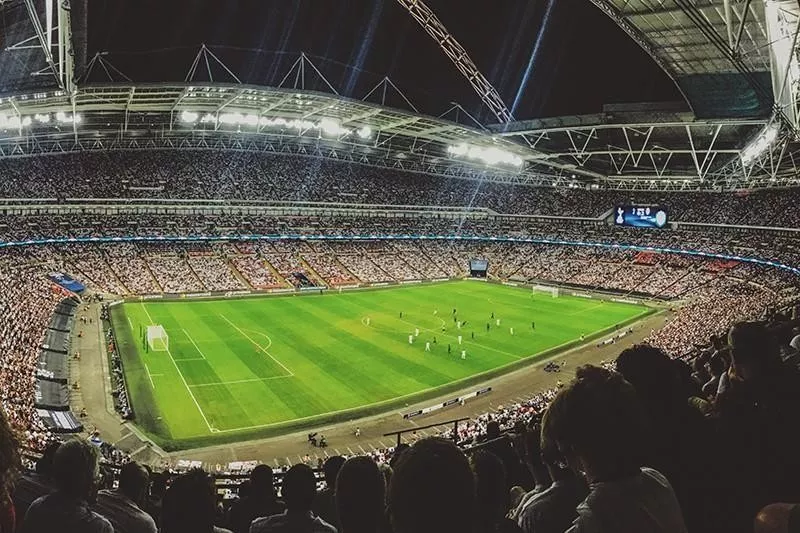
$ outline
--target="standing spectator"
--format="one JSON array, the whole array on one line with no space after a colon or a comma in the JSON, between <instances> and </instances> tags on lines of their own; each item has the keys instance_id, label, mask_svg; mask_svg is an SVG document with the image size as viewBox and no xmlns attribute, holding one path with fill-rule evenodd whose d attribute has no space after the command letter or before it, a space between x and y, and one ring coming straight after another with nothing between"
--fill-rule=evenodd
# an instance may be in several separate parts
<instances>
[{"instance_id":1,"label":"standing spectator","mask_svg":"<svg viewBox=\"0 0 800 533\"><path fill-rule=\"evenodd\" d=\"M55 454L61 444L59 441L52 441L46 447L41 458L36 463L34 472L26 472L18 479L15 485L13 497L17 519L20 524L24 516L31 503L37 499L52 492L55 488L55 484L53 478L53 464Z\"/></svg>"},{"instance_id":2,"label":"standing spectator","mask_svg":"<svg viewBox=\"0 0 800 533\"><path fill-rule=\"evenodd\" d=\"M135 462L130 462L121 467L118 489L99 491L95 509L112 523L115 533L156 533L157 529L154 519L143 510L142 506L147 496L150 479L147 470L141 465Z\"/></svg>"},{"instance_id":3,"label":"standing spectator","mask_svg":"<svg viewBox=\"0 0 800 533\"><path fill-rule=\"evenodd\" d=\"M643 467L644 416L633 387L617 373L599 367L585 366L578 368L575 379L560 391L546 412L543 422L543 449L557 448L573 469L581 473L589 483L589 495L577 508L577 518L568 533L598 532L687 533L680 508L672 488L666 478L655 470Z\"/></svg>"},{"instance_id":4,"label":"standing spectator","mask_svg":"<svg viewBox=\"0 0 800 533\"><path fill-rule=\"evenodd\" d=\"M727 375L729 383L728 389L718 395L715 404L722 440L725 444L723 451L724 464L737 466L729 474L736 500L732 510L740 516L738 524L742 531L751 528L757 512L765 505L775 502L800 502L800 437L800 377L796 368L781 362L776 342L763 323L743 322L735 325L730 331L729 340L732 363Z\"/></svg>"},{"instance_id":5,"label":"standing spectator","mask_svg":"<svg viewBox=\"0 0 800 533\"><path fill-rule=\"evenodd\" d=\"M568 529L577 516L576 508L586 496L588 491L584 482L569 467L566 461L550 441L547 448L542 449L542 459L548 470L549 475L553 482L549 487L533 496L519 512L518 522L524 533L562 533Z\"/></svg>"},{"instance_id":6,"label":"standing spectator","mask_svg":"<svg viewBox=\"0 0 800 533\"><path fill-rule=\"evenodd\" d=\"M339 522L335 498L335 489L337 476L341 468L345 462L344 458L340 456L332 456L325 461L323 468L325 477L326 487L316 494L312 508L314 513L328 523L339 529Z\"/></svg>"},{"instance_id":7,"label":"standing spectator","mask_svg":"<svg viewBox=\"0 0 800 533\"><path fill-rule=\"evenodd\" d=\"M487 445L487 449L500 459L503 463L506 473L507 486L506 491L516 484L520 482L520 475L521 465L517 454L513 449L511 441L508 436L501 434L499 421L493 420L486 425L486 439L490 441Z\"/></svg>"},{"instance_id":8,"label":"standing spectator","mask_svg":"<svg viewBox=\"0 0 800 533\"><path fill-rule=\"evenodd\" d=\"M282 496L287 508L285 512L281 514L256 519L251 525L250 533L336 533L336 528L318 517L314 516L311 510L316 492L316 480L313 470L305 464L296 464L289 469L283 478Z\"/></svg>"},{"instance_id":9,"label":"standing spectator","mask_svg":"<svg viewBox=\"0 0 800 533\"><path fill-rule=\"evenodd\" d=\"M517 533L521 531L517 524L506 517L510 504L510 493L507 489L507 476L505 468L501 460L491 452L480 449L471 454L470 463L475 478L476 506L476 518L474 532L479 533Z\"/></svg>"},{"instance_id":10,"label":"standing spectator","mask_svg":"<svg viewBox=\"0 0 800 533\"><path fill-rule=\"evenodd\" d=\"M216 504L213 481L207 473L200 469L194 469L175 478L163 497L161 521L161 533L232 533L228 530L215 526Z\"/></svg>"},{"instance_id":11,"label":"standing spectator","mask_svg":"<svg viewBox=\"0 0 800 533\"><path fill-rule=\"evenodd\" d=\"M648 438L646 464L661 472L669 481L675 492L684 515L687 528L690 532L707 533L714 530L715 523L719 522L718 516L724 514L724 504L716 500L725 487L712 485L712 480L718 480L719 476L715 461L710 451L718 449L712 438L712 429L702 413L690 405L676 365L661 349L646 345L636 345L621 352L616 361L616 369L633 387L647 417Z\"/></svg>"},{"instance_id":12,"label":"standing spectator","mask_svg":"<svg viewBox=\"0 0 800 533\"><path fill-rule=\"evenodd\" d=\"M374 460L368 457L361 456L348 459L340 470L336 480L336 503L341 526L338 533L378 533L383 524L385 513L385 484L383 475Z\"/></svg>"},{"instance_id":13,"label":"standing spectator","mask_svg":"<svg viewBox=\"0 0 800 533\"><path fill-rule=\"evenodd\" d=\"M253 520L262 517L267 517L281 513L285 510L285 504L277 498L274 486L274 473L270 466L261 464L257 466L250 474L250 486L248 494L232 504L229 516L229 526L234 533L247 533Z\"/></svg>"},{"instance_id":14,"label":"standing spectator","mask_svg":"<svg viewBox=\"0 0 800 533\"><path fill-rule=\"evenodd\" d=\"M162 504L164 495L167 488L167 474L162 472L153 472L150 476L151 481L149 493L145 502L144 509L153 519L158 527L160 525Z\"/></svg>"},{"instance_id":15,"label":"standing spectator","mask_svg":"<svg viewBox=\"0 0 800 533\"><path fill-rule=\"evenodd\" d=\"M11 498L12 483L16 478L20 467L19 444L17 438L7 420L4 409L0 405L0 533L13 533L16 526L15 513L15 508Z\"/></svg>"},{"instance_id":16,"label":"standing spectator","mask_svg":"<svg viewBox=\"0 0 800 533\"><path fill-rule=\"evenodd\" d=\"M50 533L56 531L66 533L113 533L113 527L108 520L90 509L88 502L93 498L96 481L99 477L99 453L96 447L82 439L74 439L61 445L55 454L53 468L56 491L51 494L41 497L32 503L25 516L22 529L22 533Z\"/></svg>"},{"instance_id":17,"label":"standing spectator","mask_svg":"<svg viewBox=\"0 0 800 533\"><path fill-rule=\"evenodd\" d=\"M474 478L467 459L461 450L452 442L441 438L432 437L420 440L400 454L394 467L389 488L389 510L394 533L464 533L470 531L474 523L475 503Z\"/></svg>"}]
</instances>

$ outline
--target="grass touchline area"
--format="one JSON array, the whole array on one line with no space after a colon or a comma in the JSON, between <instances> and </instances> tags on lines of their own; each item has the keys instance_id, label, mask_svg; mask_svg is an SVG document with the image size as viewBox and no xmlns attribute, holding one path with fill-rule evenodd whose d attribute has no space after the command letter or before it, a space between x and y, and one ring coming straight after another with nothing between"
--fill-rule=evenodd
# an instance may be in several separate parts
<instances>
[{"instance_id":1,"label":"grass touchline area","mask_svg":"<svg viewBox=\"0 0 800 533\"><path fill-rule=\"evenodd\" d=\"M411 285L374 290L319 294L270 296L259 298L130 302L112 307L111 316L137 423L162 447L174 449L266 436L308 425L355 418L473 384L562 349L653 312L645 306L548 294L498 284L457 281L445 283ZM144 334L148 326L162 326L168 337L163 351L154 350Z\"/></svg>"}]
</instances>

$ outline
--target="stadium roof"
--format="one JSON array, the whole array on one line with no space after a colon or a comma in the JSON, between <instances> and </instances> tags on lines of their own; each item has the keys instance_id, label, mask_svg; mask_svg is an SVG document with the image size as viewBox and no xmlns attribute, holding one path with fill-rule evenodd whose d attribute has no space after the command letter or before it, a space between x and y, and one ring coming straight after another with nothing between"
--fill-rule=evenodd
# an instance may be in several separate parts
<instances>
[{"instance_id":1,"label":"stadium roof","mask_svg":"<svg viewBox=\"0 0 800 533\"><path fill-rule=\"evenodd\" d=\"M347 96L351 91L331 82L307 54L283 55L288 66L270 88L249 85L209 47L199 46L182 83L136 83L98 52L85 65L82 80L76 87L71 77L70 60L82 67L87 49L87 1L57 2L53 0L0 0L0 12L10 37L23 39L13 45L13 53L39 54L40 75L61 86L55 90L24 80L17 90L0 101L0 156L83 149L183 147L286 151L349 158L372 164L484 179L554 185L665 189L731 188L797 184L794 135L787 123L788 105L770 116L772 87L768 70L776 42L795 42L782 26L779 41L766 42L770 20L767 9L785 9L781 3L760 8L750 1L688 4L683 0L647 1L593 0L674 78L694 109L692 113L679 106L624 108L609 106L600 114L511 122L510 109L443 24L420 0L399 0L388 5L407 7L422 29L440 42L428 41L438 57L458 73L462 87L471 84L501 123L488 127L465 108L453 102L438 118L423 113L387 76L381 79L360 99ZM11 63L6 49L0 60L12 66L2 77L13 86L25 63L18 55ZM24 38L25 16L34 34ZM92 83L98 73L105 83ZM718 42L724 33L728 44ZM49 41L59 45L38 46Z\"/></svg>"},{"instance_id":2,"label":"stadium roof","mask_svg":"<svg viewBox=\"0 0 800 533\"><path fill-rule=\"evenodd\" d=\"M698 117L740 117L765 116L771 113L773 97L770 62L771 43L776 37L770 38L766 12L768 4L778 5L782 2L742 0L591 0L644 48L675 81Z\"/></svg>"}]
</instances>

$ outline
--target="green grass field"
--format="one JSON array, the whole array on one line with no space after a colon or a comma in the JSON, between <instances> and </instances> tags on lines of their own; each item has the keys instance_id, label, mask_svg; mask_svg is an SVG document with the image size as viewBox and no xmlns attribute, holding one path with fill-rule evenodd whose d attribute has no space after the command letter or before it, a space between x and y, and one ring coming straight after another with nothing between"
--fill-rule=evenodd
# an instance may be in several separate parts
<instances>
[{"instance_id":1,"label":"green grass field","mask_svg":"<svg viewBox=\"0 0 800 533\"><path fill-rule=\"evenodd\" d=\"M576 342L582 334L589 337L650 312L647 307L596 300L536 293L524 289L480 282L463 281L352 292L221 300L128 302L111 310L137 423L166 449L178 449L269 435L306 425L351 419L401 405L488 378ZM169 351L145 350L142 329L149 324L163 325L169 337ZM464 325L459 331L453 320L453 308ZM418 327L419 335L411 345L408 340ZM457 334L463 335L463 346L458 347ZM431 342L431 352L425 352L425 342ZM466 350L466 359L462 361L460 349Z\"/></svg>"}]
</instances>

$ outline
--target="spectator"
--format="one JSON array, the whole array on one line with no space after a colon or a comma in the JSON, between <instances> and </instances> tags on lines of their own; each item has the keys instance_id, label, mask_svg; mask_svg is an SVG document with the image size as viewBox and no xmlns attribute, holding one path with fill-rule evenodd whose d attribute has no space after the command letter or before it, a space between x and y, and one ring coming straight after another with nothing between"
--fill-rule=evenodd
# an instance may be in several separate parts
<instances>
[{"instance_id":1,"label":"spectator","mask_svg":"<svg viewBox=\"0 0 800 533\"><path fill-rule=\"evenodd\" d=\"M355 457L347 460L341 468L336 479L336 499L337 513L341 526L338 533L378 533L383 524L385 513L385 485L384 478L375 461L367 457Z\"/></svg>"},{"instance_id":2,"label":"spectator","mask_svg":"<svg viewBox=\"0 0 800 533\"><path fill-rule=\"evenodd\" d=\"M389 488L389 510L394 533L463 533L472 529L475 515L475 502L474 479L469 463L461 450L453 442L435 437L420 440L400 455L395 465Z\"/></svg>"},{"instance_id":3,"label":"spectator","mask_svg":"<svg viewBox=\"0 0 800 533\"><path fill-rule=\"evenodd\" d=\"M495 420L491 420L486 427L486 439L488 441L486 448L502 461L505 469L507 486L505 492L508 492L512 486L520 482L520 473L521 467L518 455L514 450L508 435L501 434L500 424Z\"/></svg>"},{"instance_id":4,"label":"spectator","mask_svg":"<svg viewBox=\"0 0 800 533\"><path fill-rule=\"evenodd\" d=\"M763 508L756 517L754 533L796 533L800 532L800 504L774 503Z\"/></svg>"},{"instance_id":5,"label":"spectator","mask_svg":"<svg viewBox=\"0 0 800 533\"><path fill-rule=\"evenodd\" d=\"M7 420L4 409L0 405L0 533L13 533L16 527L15 508L11 498L12 484L15 479L20 468L19 444L17 438Z\"/></svg>"},{"instance_id":6,"label":"spectator","mask_svg":"<svg viewBox=\"0 0 800 533\"><path fill-rule=\"evenodd\" d=\"M229 526L234 533L247 533L253 520L262 517L267 517L281 513L286 509L284 503L278 499L275 491L273 470L270 466L261 464L255 467L250 475L250 484L247 495L243 495L240 488L240 499L232 504L229 516Z\"/></svg>"},{"instance_id":7,"label":"spectator","mask_svg":"<svg viewBox=\"0 0 800 533\"><path fill-rule=\"evenodd\" d=\"M543 422L543 449L558 449L572 468L583 475L589 484L589 495L577 508L577 518L568 533L597 532L683 533L686 529L678 502L668 480L657 471L643 466L644 416L633 387L617 373L599 367L585 366L578 368L575 379L560 391L546 412Z\"/></svg>"},{"instance_id":8,"label":"spectator","mask_svg":"<svg viewBox=\"0 0 800 533\"><path fill-rule=\"evenodd\" d=\"M150 477L151 481L149 494L145 502L144 509L153 519L158 527L160 525L161 511L163 498L167 488L167 474L160 472L153 472Z\"/></svg>"},{"instance_id":9,"label":"spectator","mask_svg":"<svg viewBox=\"0 0 800 533\"><path fill-rule=\"evenodd\" d=\"M88 502L94 497L95 483L99 476L99 453L96 447L81 439L74 439L61 445L55 453L53 471L56 491L51 494L41 497L32 503L25 516L22 529L22 533L51 533L55 531L66 533L113 533L113 527L108 520L90 509Z\"/></svg>"},{"instance_id":10,"label":"spectator","mask_svg":"<svg viewBox=\"0 0 800 533\"><path fill-rule=\"evenodd\" d=\"M346 460L340 456L332 456L325 461L323 468L325 477L326 487L316 493L312 510L314 513L325 521L338 529L339 527L339 522L335 497L335 489L337 476L341 467L342 467Z\"/></svg>"},{"instance_id":11,"label":"spectator","mask_svg":"<svg viewBox=\"0 0 800 533\"><path fill-rule=\"evenodd\" d=\"M313 515L311 510L316 492L316 480L313 470L305 464L296 464L289 469L283 478L282 496L287 508L283 513L276 515L256 519L251 525L250 533L336 533L336 528L322 519Z\"/></svg>"},{"instance_id":12,"label":"spectator","mask_svg":"<svg viewBox=\"0 0 800 533\"><path fill-rule=\"evenodd\" d=\"M135 462L129 462L121 468L119 478L119 485L117 489L99 491L95 509L112 523L115 533L156 533L157 529L155 522L142 508L147 496L150 481L149 474L143 466Z\"/></svg>"},{"instance_id":13,"label":"spectator","mask_svg":"<svg viewBox=\"0 0 800 533\"><path fill-rule=\"evenodd\" d=\"M501 460L495 454L480 448L471 454L470 463L475 479L476 507L475 516L475 526L473 530L477 533L517 533L521 531L515 522L506 517L510 504L510 494L507 488L508 482L505 468Z\"/></svg>"},{"instance_id":14,"label":"spectator","mask_svg":"<svg viewBox=\"0 0 800 533\"><path fill-rule=\"evenodd\" d=\"M163 497L161 521L161 533L232 533L228 530L214 526L216 512L216 499L213 482L210 476L200 469L194 469L175 478Z\"/></svg>"},{"instance_id":15,"label":"spectator","mask_svg":"<svg viewBox=\"0 0 800 533\"><path fill-rule=\"evenodd\" d=\"M736 502L731 508L740 515L738 523L742 531L751 527L756 513L764 506L773 502L800 501L800 456L797 452L800 448L800 380L796 367L788 366L781 361L776 343L764 323L744 322L735 325L730 331L729 340L732 363L727 375L729 382L728 390L720 393L715 404L724 448L724 465L736 464L735 470L727 472L731 481L735 480Z\"/></svg>"},{"instance_id":16,"label":"spectator","mask_svg":"<svg viewBox=\"0 0 800 533\"><path fill-rule=\"evenodd\" d=\"M61 444L59 441L51 441L44 450L42 456L36 463L34 472L25 472L17 481L15 485L13 498L17 520L21 522L30 505L37 499L52 492L55 488L55 484L53 478L53 464L55 454Z\"/></svg>"},{"instance_id":17,"label":"spectator","mask_svg":"<svg viewBox=\"0 0 800 533\"><path fill-rule=\"evenodd\" d=\"M519 512L518 522L524 533L561 533L567 530L577 517L577 507L587 494L586 484L570 469L565 460L552 441L548 441L542 451L542 457L553 483L544 490L535 494Z\"/></svg>"},{"instance_id":18,"label":"spectator","mask_svg":"<svg viewBox=\"0 0 800 533\"><path fill-rule=\"evenodd\" d=\"M714 530L714 523L719 523L718 517L724 513L723 502L716 501L724 487L715 485L720 475L711 451L718 449L712 437L712 429L702 413L690 405L676 365L662 350L648 345L636 345L621 352L616 361L616 369L633 387L646 415L648 435L646 464L661 472L670 482L683 512L687 529L691 532L705 533Z\"/></svg>"}]
</instances>

